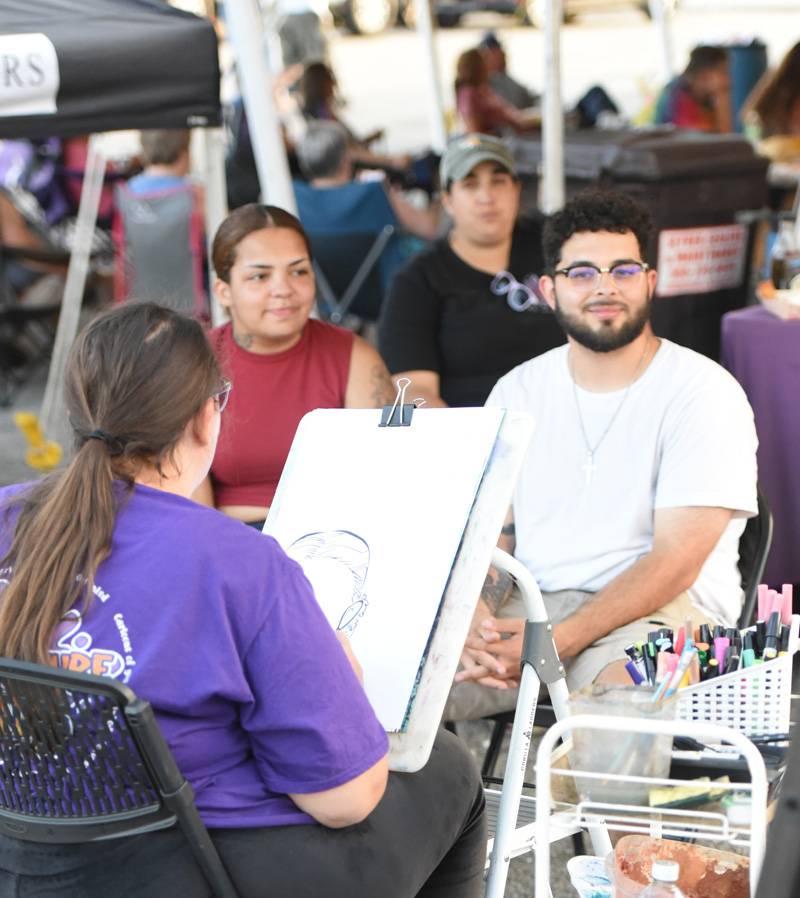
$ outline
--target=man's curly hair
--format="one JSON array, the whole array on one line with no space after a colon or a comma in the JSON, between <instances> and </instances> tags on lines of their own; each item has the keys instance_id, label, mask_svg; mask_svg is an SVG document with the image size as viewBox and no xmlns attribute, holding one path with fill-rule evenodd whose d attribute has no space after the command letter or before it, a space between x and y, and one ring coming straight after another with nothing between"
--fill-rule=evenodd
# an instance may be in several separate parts
<instances>
[{"instance_id":1,"label":"man's curly hair","mask_svg":"<svg viewBox=\"0 0 800 898\"><path fill-rule=\"evenodd\" d=\"M606 231L617 233L632 232L638 241L642 260L646 261L645 254L654 229L653 221L647 209L634 199L618 191L596 188L589 188L580 192L561 209L548 217L543 230L543 250L546 273L552 275L560 259L564 243L576 233Z\"/></svg>"}]
</instances>

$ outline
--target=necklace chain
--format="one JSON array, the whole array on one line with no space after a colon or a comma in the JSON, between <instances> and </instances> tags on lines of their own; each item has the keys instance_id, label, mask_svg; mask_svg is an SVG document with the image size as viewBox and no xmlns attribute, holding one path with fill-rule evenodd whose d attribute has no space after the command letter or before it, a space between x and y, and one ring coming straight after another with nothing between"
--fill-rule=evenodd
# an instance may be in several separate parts
<instances>
[{"instance_id":1,"label":"necklace chain","mask_svg":"<svg viewBox=\"0 0 800 898\"><path fill-rule=\"evenodd\" d=\"M649 335L645 342L642 354L630 381L626 388L620 401L603 431L593 447L590 443L586 431L581 409L573 367L571 361L571 353L568 359L568 369L571 377L574 397L581 433L588 455L588 462L581 467L586 473L586 482L590 485L593 473L596 468L594 464L594 456L616 420L632 388L638 377L650 345Z\"/></svg>"}]
</instances>

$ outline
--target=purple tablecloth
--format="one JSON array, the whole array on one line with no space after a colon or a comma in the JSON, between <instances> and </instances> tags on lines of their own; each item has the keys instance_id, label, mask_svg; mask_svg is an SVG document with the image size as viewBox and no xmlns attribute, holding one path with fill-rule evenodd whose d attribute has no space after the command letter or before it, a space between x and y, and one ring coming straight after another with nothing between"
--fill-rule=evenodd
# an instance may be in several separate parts
<instances>
[{"instance_id":1,"label":"purple tablecloth","mask_svg":"<svg viewBox=\"0 0 800 898\"><path fill-rule=\"evenodd\" d=\"M743 386L754 410L759 442L758 457L759 481L772 509L774 521L774 538L764 577L773 586L787 582L800 583L800 321L783 321L759 306L730 312L722 318L722 362Z\"/></svg>"}]
</instances>

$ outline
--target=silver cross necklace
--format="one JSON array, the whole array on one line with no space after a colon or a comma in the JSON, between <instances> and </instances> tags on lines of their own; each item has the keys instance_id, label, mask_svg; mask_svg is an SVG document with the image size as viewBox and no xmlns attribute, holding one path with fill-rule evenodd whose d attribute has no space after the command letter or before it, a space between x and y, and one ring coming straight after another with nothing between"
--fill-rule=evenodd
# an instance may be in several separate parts
<instances>
[{"instance_id":1,"label":"silver cross necklace","mask_svg":"<svg viewBox=\"0 0 800 898\"><path fill-rule=\"evenodd\" d=\"M581 410L574 372L571 362L571 353L568 357L568 369L571 377L574 397L582 436L587 452L587 461L580 469L585 472L586 484L591 485L593 475L597 468L594 462L594 458L600 446L609 432L620 412L633 386L637 379L650 345L649 335L646 340L642 354L633 375L608 423L593 447L590 443L587 435Z\"/></svg>"}]
</instances>

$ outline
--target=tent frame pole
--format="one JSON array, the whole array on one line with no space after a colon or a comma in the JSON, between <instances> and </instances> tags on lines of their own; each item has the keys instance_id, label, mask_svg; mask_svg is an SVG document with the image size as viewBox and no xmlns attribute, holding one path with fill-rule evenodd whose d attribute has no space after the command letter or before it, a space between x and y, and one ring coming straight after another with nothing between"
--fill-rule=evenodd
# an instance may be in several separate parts
<instances>
[{"instance_id":1,"label":"tent frame pole","mask_svg":"<svg viewBox=\"0 0 800 898\"><path fill-rule=\"evenodd\" d=\"M73 241L50 368L41 409L41 420L44 433L60 442L68 433L68 423L65 416L63 389L68 356L78 331L83 299L88 275L92 245L104 179L106 161L102 146L102 135L94 134L89 137L86 165Z\"/></svg>"},{"instance_id":2,"label":"tent frame pole","mask_svg":"<svg viewBox=\"0 0 800 898\"><path fill-rule=\"evenodd\" d=\"M226 4L226 19L239 68L240 81L263 201L283 208L295 214L297 210L279 118L273 94L273 78L266 61L263 45L263 24L256 0L233 0Z\"/></svg>"},{"instance_id":3,"label":"tent frame pole","mask_svg":"<svg viewBox=\"0 0 800 898\"><path fill-rule=\"evenodd\" d=\"M545 31L545 88L543 102L542 208L545 213L550 214L561 208L565 200L564 155L564 121L561 92L560 43L560 30L563 17L562 0L549 0L546 8Z\"/></svg>"}]
</instances>

